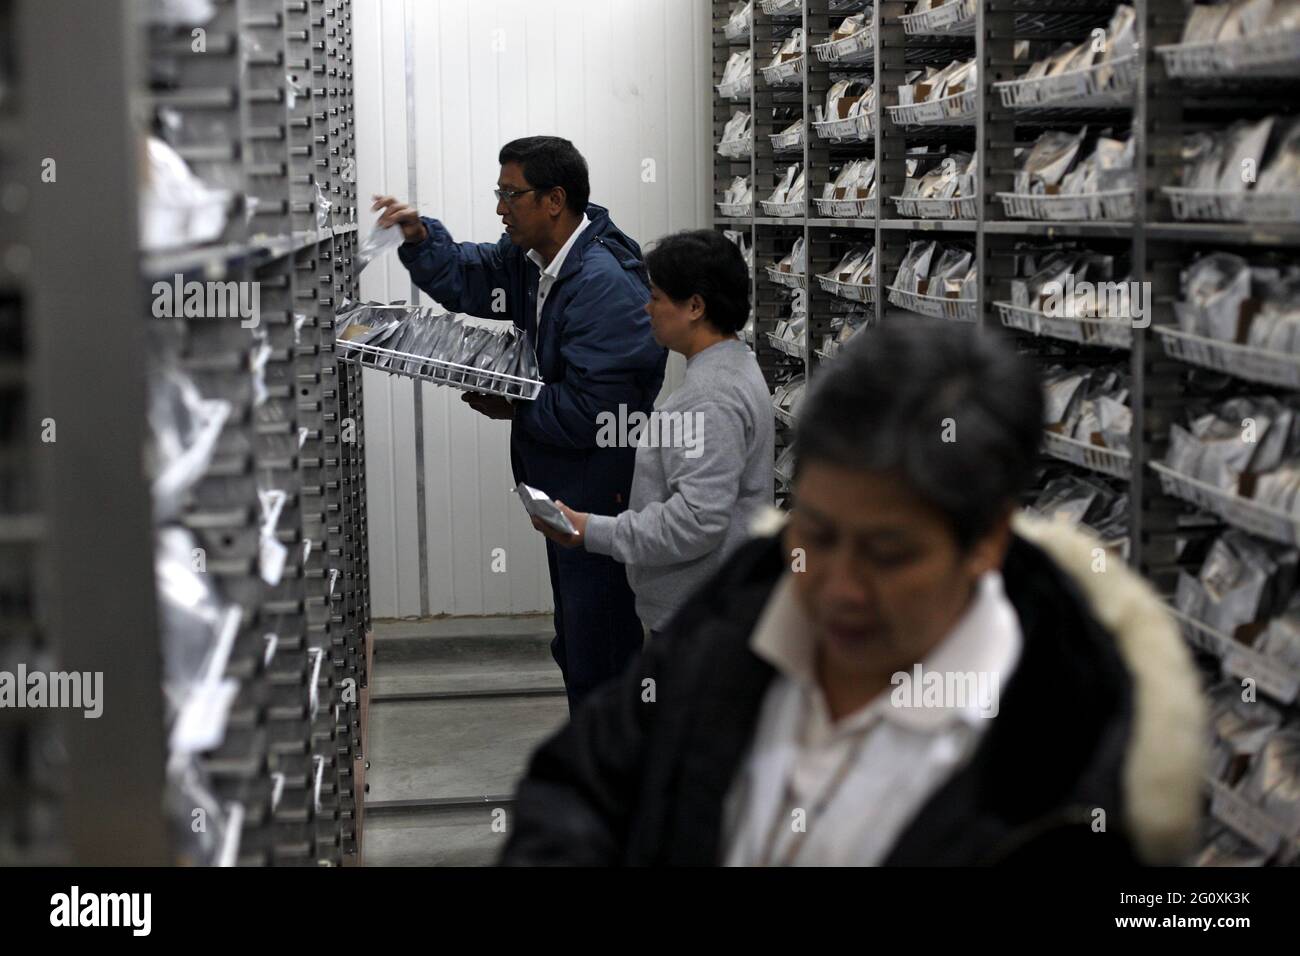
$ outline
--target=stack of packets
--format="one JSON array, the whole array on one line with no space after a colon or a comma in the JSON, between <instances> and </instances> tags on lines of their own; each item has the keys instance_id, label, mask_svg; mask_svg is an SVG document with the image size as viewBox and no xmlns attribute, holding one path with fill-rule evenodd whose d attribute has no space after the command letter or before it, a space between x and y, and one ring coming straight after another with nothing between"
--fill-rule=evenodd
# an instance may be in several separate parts
<instances>
[{"instance_id":1,"label":"stack of packets","mask_svg":"<svg viewBox=\"0 0 1300 956\"><path fill-rule=\"evenodd\" d=\"M1274 821L1278 829L1294 833L1300 829L1300 730L1292 719L1288 721L1286 711L1261 698L1244 701L1240 679L1229 677L1209 690L1212 757L1210 774L1215 780L1230 787L1241 799ZM1268 864L1294 865L1300 849L1300 841L1283 839L1273 851L1254 845L1212 815L1207 815L1202 833L1202 845L1192 864L1198 866L1262 866Z\"/></svg>"},{"instance_id":2,"label":"stack of packets","mask_svg":"<svg viewBox=\"0 0 1300 956\"><path fill-rule=\"evenodd\" d=\"M832 84L825 98L825 108L820 104L814 104L815 121L819 123L866 116L868 124L874 110L874 87L870 77L854 76L838 80Z\"/></svg>"},{"instance_id":3,"label":"stack of packets","mask_svg":"<svg viewBox=\"0 0 1300 956\"><path fill-rule=\"evenodd\" d=\"M942 200L976 197L977 159L973 154L958 150L945 157L938 157L936 164L919 176L915 175L917 159L907 160L910 167L900 199Z\"/></svg>"},{"instance_id":4,"label":"stack of packets","mask_svg":"<svg viewBox=\"0 0 1300 956\"><path fill-rule=\"evenodd\" d=\"M1072 526L1083 525L1092 530L1104 542L1123 542L1128 537L1129 519L1129 498L1127 494L1116 490L1105 482L1090 476L1063 474L1050 479L1031 504L1032 509L1051 520L1064 522Z\"/></svg>"},{"instance_id":5,"label":"stack of packets","mask_svg":"<svg viewBox=\"0 0 1300 956\"><path fill-rule=\"evenodd\" d=\"M855 199L868 199L876 196L875 161L868 158L859 158L845 163L834 180L823 185L822 199L830 200ZM908 160L909 167L915 169L915 160Z\"/></svg>"},{"instance_id":6,"label":"stack of packets","mask_svg":"<svg viewBox=\"0 0 1300 956\"><path fill-rule=\"evenodd\" d=\"M973 260L973 250L961 244L943 244L932 241L919 240L911 243L896 275L894 288L903 292L925 296L974 300L976 293L977 267Z\"/></svg>"},{"instance_id":7,"label":"stack of packets","mask_svg":"<svg viewBox=\"0 0 1300 956\"><path fill-rule=\"evenodd\" d=\"M1045 397L1044 424L1048 430L1072 439L1116 451L1128 452L1132 421L1131 411L1128 405L1130 389L1128 375L1119 367L1071 368L1049 364L1044 367L1043 376Z\"/></svg>"},{"instance_id":8,"label":"stack of packets","mask_svg":"<svg viewBox=\"0 0 1300 956\"><path fill-rule=\"evenodd\" d=\"M1164 464L1174 471L1291 516L1300 514L1300 435L1293 399L1282 400L1271 395L1234 397L1210 407L1203 415L1191 410L1186 426L1171 425L1169 447Z\"/></svg>"},{"instance_id":9,"label":"stack of packets","mask_svg":"<svg viewBox=\"0 0 1300 956\"><path fill-rule=\"evenodd\" d=\"M830 274L838 282L856 285L870 285L874 283L875 247L858 244L850 247Z\"/></svg>"},{"instance_id":10,"label":"stack of packets","mask_svg":"<svg viewBox=\"0 0 1300 956\"><path fill-rule=\"evenodd\" d=\"M1233 253L1215 252L1196 259L1181 274L1182 299L1173 305L1182 332L1286 355L1300 355L1300 268L1285 262L1261 262L1253 264Z\"/></svg>"},{"instance_id":11,"label":"stack of packets","mask_svg":"<svg viewBox=\"0 0 1300 956\"><path fill-rule=\"evenodd\" d=\"M1104 88L1111 82L1114 68L1107 65L1136 52L1136 13L1132 6L1120 4L1108 24L1103 38L1090 37L1077 44L1064 43L1050 55L1035 61L1027 72L1016 78L1020 80L1034 80L1070 74L1080 74L1097 66L1097 86ZM1086 88L1080 83L1079 93L1087 92Z\"/></svg>"},{"instance_id":12,"label":"stack of packets","mask_svg":"<svg viewBox=\"0 0 1300 956\"><path fill-rule=\"evenodd\" d=\"M1103 134L1095 138L1091 151L1080 160L1079 156L1088 138L1086 127L1074 132L1054 130L1043 133L1030 148L1015 150L1022 162L1014 177L1014 192L1021 195L1075 195L1132 189L1135 183L1133 138L1119 139Z\"/></svg>"},{"instance_id":13,"label":"stack of packets","mask_svg":"<svg viewBox=\"0 0 1300 956\"><path fill-rule=\"evenodd\" d=\"M347 303L336 318L336 335L341 351L356 351L359 364L426 379L466 391L491 393L511 397L532 399L541 385L535 356L524 335L512 325L496 330L469 325L457 314L436 312L430 308L372 304L358 305Z\"/></svg>"}]
</instances>

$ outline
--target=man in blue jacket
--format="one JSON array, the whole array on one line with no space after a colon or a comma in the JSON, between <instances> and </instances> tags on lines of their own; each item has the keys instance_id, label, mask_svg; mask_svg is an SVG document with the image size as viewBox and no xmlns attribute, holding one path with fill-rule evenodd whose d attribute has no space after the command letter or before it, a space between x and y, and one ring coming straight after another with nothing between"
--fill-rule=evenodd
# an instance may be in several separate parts
<instances>
[{"instance_id":1,"label":"man in blue jacket","mask_svg":"<svg viewBox=\"0 0 1300 956\"><path fill-rule=\"evenodd\" d=\"M651 411L662 382L667 352L655 343L644 307L650 294L639 245L613 225L605 208L589 203L588 164L569 140L541 136L515 140L501 148L496 210L507 231L497 243L456 243L443 225L390 197L378 197L373 208L385 210L379 226L400 225L406 241L398 253L417 286L450 311L490 318L510 318L533 346L544 385L532 403L467 393L462 398L482 415L512 421L511 454L514 478L538 488L576 510L614 516L627 507L635 458L635 447L598 447L599 415ZM608 556L558 548L546 542L555 609L552 653L564 676L571 708L596 686L620 673L642 644L642 631L623 567Z\"/></svg>"}]
</instances>

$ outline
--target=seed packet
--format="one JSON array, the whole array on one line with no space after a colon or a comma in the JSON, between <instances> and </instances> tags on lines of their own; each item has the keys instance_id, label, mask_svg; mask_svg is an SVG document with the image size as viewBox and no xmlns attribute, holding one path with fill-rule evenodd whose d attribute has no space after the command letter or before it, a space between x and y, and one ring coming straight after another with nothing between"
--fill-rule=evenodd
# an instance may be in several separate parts
<instances>
[{"instance_id":1,"label":"seed packet","mask_svg":"<svg viewBox=\"0 0 1300 956\"><path fill-rule=\"evenodd\" d=\"M1228 128L1224 161L1219 175L1218 188L1226 192L1244 192L1258 176L1265 148L1273 127L1273 117L1268 116L1255 123L1240 121Z\"/></svg>"}]
</instances>

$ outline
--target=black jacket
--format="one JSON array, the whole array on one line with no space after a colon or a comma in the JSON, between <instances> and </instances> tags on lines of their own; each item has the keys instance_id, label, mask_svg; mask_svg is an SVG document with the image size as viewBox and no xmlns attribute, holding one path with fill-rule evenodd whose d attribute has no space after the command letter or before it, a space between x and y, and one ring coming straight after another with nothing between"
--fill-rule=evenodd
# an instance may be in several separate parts
<instances>
[{"instance_id":1,"label":"black jacket","mask_svg":"<svg viewBox=\"0 0 1300 956\"><path fill-rule=\"evenodd\" d=\"M686 604L662 636L618 679L592 695L563 729L538 750L518 791L515 821L501 861L508 864L643 865L712 865L721 862L724 798L749 749L773 668L749 649L750 636L774 585L788 564L780 538L759 538L744 546L713 581ZM902 833L885 860L886 865L1125 864L1138 861L1133 829L1143 823L1125 793L1125 771L1131 771L1136 678L1113 634L1099 624L1079 584L1039 547L1017 534L1003 569L1006 593L1018 613L1025 640L1019 665L1000 697L1000 711L969 762L936 791ZM1161 832L1143 845L1169 856L1186 843L1195 820L1160 820L1152 826ZM1145 709L1191 715L1172 750L1196 751L1185 734L1199 735L1199 698ZM1153 785L1196 789L1196 754L1178 766L1160 768ZM1168 655L1170 635L1147 617L1149 634L1134 634L1130 646L1156 643ZM1196 695L1195 676L1176 675L1163 694ZM1135 576L1121 568L1117 595L1133 598ZM1181 796L1173 801L1174 815L1189 816Z\"/></svg>"}]
</instances>

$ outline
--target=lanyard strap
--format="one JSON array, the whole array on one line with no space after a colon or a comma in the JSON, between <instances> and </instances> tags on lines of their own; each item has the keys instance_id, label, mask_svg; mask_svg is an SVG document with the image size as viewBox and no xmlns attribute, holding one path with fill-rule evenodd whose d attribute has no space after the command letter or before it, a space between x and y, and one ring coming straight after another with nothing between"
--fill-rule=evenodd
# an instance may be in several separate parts
<instances>
[{"instance_id":1,"label":"lanyard strap","mask_svg":"<svg viewBox=\"0 0 1300 956\"><path fill-rule=\"evenodd\" d=\"M864 728L811 808L803 831L795 831L779 862L773 860L778 839L784 822L794 807L796 796L793 782L797 761L796 756L783 784L781 802L768 830L758 861L759 866L791 866L805 845L813 827L822 817L825 811L838 795L852 768L861 755L871 728ZM805 740L809 711L805 708L799 738Z\"/></svg>"}]
</instances>

